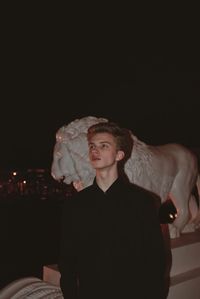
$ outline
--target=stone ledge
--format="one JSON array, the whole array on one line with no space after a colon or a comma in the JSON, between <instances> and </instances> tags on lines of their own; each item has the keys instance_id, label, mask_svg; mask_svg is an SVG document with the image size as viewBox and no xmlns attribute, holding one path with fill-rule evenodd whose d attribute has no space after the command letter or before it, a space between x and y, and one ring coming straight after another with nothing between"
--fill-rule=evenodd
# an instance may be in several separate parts
<instances>
[{"instance_id":1,"label":"stone ledge","mask_svg":"<svg viewBox=\"0 0 200 299\"><path fill-rule=\"evenodd\" d=\"M196 231L191 233L187 233L181 234L181 236L179 238L171 239L171 249L176 248L187 245L194 243L200 242L200 230L198 230Z\"/></svg>"},{"instance_id":2,"label":"stone ledge","mask_svg":"<svg viewBox=\"0 0 200 299\"><path fill-rule=\"evenodd\" d=\"M57 264L53 264L51 265L47 265L43 267L43 280L47 282L51 283L56 286L59 286L60 284L60 273L58 269L58 265Z\"/></svg>"},{"instance_id":3,"label":"stone ledge","mask_svg":"<svg viewBox=\"0 0 200 299\"><path fill-rule=\"evenodd\" d=\"M182 283L186 281L191 280L195 278L200 277L200 267L197 268L174 276L170 278L170 286L172 286Z\"/></svg>"}]
</instances>

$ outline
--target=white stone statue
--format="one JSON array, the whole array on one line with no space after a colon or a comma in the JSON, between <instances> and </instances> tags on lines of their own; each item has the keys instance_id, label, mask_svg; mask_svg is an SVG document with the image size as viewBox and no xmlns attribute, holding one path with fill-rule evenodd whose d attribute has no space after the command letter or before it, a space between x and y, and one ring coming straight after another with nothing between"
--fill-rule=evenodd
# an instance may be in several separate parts
<instances>
[{"instance_id":1,"label":"white stone statue","mask_svg":"<svg viewBox=\"0 0 200 299\"><path fill-rule=\"evenodd\" d=\"M200 195L200 178L198 174L198 165L196 156L190 150L179 144L169 144L157 146L148 145L141 141L131 133L134 142L131 156L125 165L125 172L131 182L138 185L159 195L163 203L169 198L172 200L177 210L177 216L173 223L169 224L170 236L172 238L179 237L181 232L191 232L195 230L200 222L199 210L192 191L196 184ZM68 184L73 183L75 187L78 191L92 184L95 174L95 172L89 163L87 141L86 135L88 127L96 123L109 120L102 118L97 118L92 116L88 116L74 121L60 128L56 134L56 143L54 148L52 165L51 169L51 173L54 179L59 180L63 179L64 182Z\"/></svg>"}]
</instances>

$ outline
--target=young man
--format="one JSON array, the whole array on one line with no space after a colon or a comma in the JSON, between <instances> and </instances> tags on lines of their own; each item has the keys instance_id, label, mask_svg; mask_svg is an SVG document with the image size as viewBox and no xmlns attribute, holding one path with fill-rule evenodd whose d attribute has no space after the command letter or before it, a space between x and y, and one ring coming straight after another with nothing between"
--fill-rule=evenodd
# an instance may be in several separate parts
<instances>
[{"instance_id":1,"label":"young man","mask_svg":"<svg viewBox=\"0 0 200 299\"><path fill-rule=\"evenodd\" d=\"M119 298L124 299L130 298L145 299L164 299L165 254L162 234L159 222L155 196L141 188L128 182L122 174L119 168L126 158L127 150L130 146L126 130L113 123L105 122L91 126L88 131L89 157L92 165L96 171L96 176L92 185L79 192L65 203L63 214L61 252L59 267L61 274L60 284L65 299L115 299Z\"/></svg>"}]
</instances>

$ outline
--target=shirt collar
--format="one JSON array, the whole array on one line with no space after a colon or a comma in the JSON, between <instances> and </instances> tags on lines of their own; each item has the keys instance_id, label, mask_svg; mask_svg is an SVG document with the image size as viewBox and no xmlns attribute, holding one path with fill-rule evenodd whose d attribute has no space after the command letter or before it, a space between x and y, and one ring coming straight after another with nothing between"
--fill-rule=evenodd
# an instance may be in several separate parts
<instances>
[{"instance_id":1,"label":"shirt collar","mask_svg":"<svg viewBox=\"0 0 200 299\"><path fill-rule=\"evenodd\" d=\"M95 176L93 183L93 188L95 188L95 190L105 194L117 193L124 187L122 186L127 186L127 183L129 183L127 180L122 178L123 177L118 177L106 191L105 193L98 185L96 181L96 177Z\"/></svg>"}]
</instances>

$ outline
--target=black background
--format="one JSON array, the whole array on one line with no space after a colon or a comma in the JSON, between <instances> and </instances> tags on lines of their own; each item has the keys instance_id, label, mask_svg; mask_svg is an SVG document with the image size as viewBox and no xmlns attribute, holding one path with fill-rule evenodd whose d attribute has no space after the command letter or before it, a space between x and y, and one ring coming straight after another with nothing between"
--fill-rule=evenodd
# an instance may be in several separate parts
<instances>
[{"instance_id":1,"label":"black background","mask_svg":"<svg viewBox=\"0 0 200 299\"><path fill-rule=\"evenodd\" d=\"M152 38L146 25L144 32L138 27L137 34L124 31L120 32L118 27L103 27L102 22L96 27L85 18L83 22L69 21L59 16L37 11L37 14L16 15L13 7L3 26L2 46L3 50L2 61L1 117L0 122L1 145L0 164L2 168L50 167L56 131L62 126L78 118L91 115L105 117L117 122L126 127L130 128L138 138L149 144L162 144L170 142L181 143L189 147L200 148L199 126L200 96L200 60L197 45L197 37L193 39L190 31L187 37L180 31L167 40L166 31L162 31Z\"/></svg>"}]
</instances>

